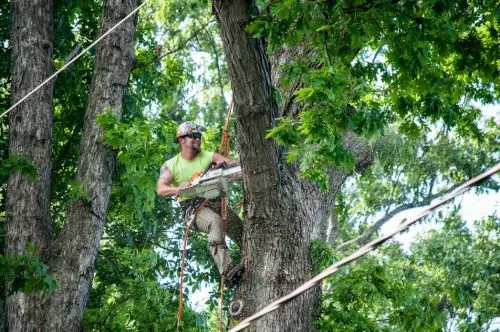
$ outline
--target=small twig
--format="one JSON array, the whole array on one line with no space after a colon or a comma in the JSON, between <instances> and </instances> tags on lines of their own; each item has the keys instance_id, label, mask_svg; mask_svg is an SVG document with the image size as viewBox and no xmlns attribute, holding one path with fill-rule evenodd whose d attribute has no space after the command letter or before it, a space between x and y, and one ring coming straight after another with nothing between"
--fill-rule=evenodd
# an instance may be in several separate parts
<instances>
[{"instance_id":1,"label":"small twig","mask_svg":"<svg viewBox=\"0 0 500 332\"><path fill-rule=\"evenodd\" d=\"M82 46L82 44L80 43L78 43L69 54L68 54L64 60L64 64L65 64L72 60L78 53Z\"/></svg>"}]
</instances>

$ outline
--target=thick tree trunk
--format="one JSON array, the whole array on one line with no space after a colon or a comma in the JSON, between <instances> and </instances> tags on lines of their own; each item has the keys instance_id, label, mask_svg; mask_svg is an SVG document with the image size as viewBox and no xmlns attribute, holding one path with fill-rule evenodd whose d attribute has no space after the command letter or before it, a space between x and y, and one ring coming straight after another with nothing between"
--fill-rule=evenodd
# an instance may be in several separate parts
<instances>
[{"instance_id":1,"label":"thick tree trunk","mask_svg":"<svg viewBox=\"0 0 500 332\"><path fill-rule=\"evenodd\" d=\"M278 82L280 73L274 70L280 62L286 61L289 50L275 55L271 62L267 57L261 41L253 38L244 31L245 25L249 23L251 14L255 13L252 1L238 0L214 0L213 4L219 23L232 84L236 118L237 140L244 177L246 201L242 255L247 271L233 299L233 303L241 302L243 306L235 318L241 320L276 299L290 292L312 277L310 254L311 242L316 239L325 241L328 222L336 196L347 175L339 170L332 169L330 173L330 190L326 193L320 192L317 186L300 178L298 167L286 163L284 151L272 141L265 139L266 131L272 127L276 118L283 115L293 116L299 113L300 109L291 109L286 103L278 106L274 101L271 90L272 85ZM320 308L320 288L316 287L254 323L253 328L257 331L316 331L314 323ZM371 151L367 144L347 133L343 142L355 155L359 166L371 161Z\"/></svg>"},{"instance_id":2,"label":"thick tree trunk","mask_svg":"<svg viewBox=\"0 0 500 332\"><path fill-rule=\"evenodd\" d=\"M51 150L52 130L52 84L48 84L9 113L9 157L20 156L37 167L37 177L34 181L18 171L9 175L6 204L6 241L5 255L18 255L24 252L28 243L34 244L38 254L48 246L51 232L50 203ZM13 104L45 80L52 72L53 41L52 30L52 0L11 0L12 30L12 80L11 87ZM17 293L6 300L8 327L10 331L31 331L36 330L40 321L40 294L36 293L27 294Z\"/></svg>"},{"instance_id":3,"label":"thick tree trunk","mask_svg":"<svg viewBox=\"0 0 500 332\"><path fill-rule=\"evenodd\" d=\"M236 1L213 1L221 27L221 33L231 77L236 118L238 144L244 175L246 202L246 218L244 224L244 240L242 256L248 271L232 302L241 301L243 308L236 318L240 319L248 316L271 301L289 292L311 277L311 263L308 255L311 241L316 235L316 226L327 213L329 208L326 200L316 200L318 192L316 187L300 180L296 167L286 164L283 152L273 141L265 139L266 131L272 127L275 119L279 113L278 107L274 101L271 88L271 69L261 41L253 38L244 31L244 27L248 22L253 9L251 2L240 0ZM319 290L315 289L294 300L282 309L266 316L253 325L257 331L313 331L314 312L318 308Z\"/></svg>"},{"instance_id":4,"label":"thick tree trunk","mask_svg":"<svg viewBox=\"0 0 500 332\"><path fill-rule=\"evenodd\" d=\"M115 162L115 152L105 144L102 129L95 122L96 116L106 111L111 111L121 118L125 90L134 59L135 18L131 18L121 25L98 45L93 78L90 89L89 102L86 112L77 176L77 180L87 196L78 200L69 207L68 219L52 249L49 264L49 271L59 280L59 287L46 303L46 313L44 331L76 331L81 329L81 322L89 291L91 287L95 260L101 238L108 205ZM101 28L101 34L106 31L132 11L137 5L137 0L107 0L104 4Z\"/></svg>"}]
</instances>

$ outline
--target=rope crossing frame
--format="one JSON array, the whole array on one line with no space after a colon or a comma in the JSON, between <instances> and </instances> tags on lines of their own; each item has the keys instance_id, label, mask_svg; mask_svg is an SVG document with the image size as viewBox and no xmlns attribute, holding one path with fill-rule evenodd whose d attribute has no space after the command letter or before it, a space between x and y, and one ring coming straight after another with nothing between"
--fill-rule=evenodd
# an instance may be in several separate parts
<instances>
[{"instance_id":1,"label":"rope crossing frame","mask_svg":"<svg viewBox=\"0 0 500 332\"><path fill-rule=\"evenodd\" d=\"M142 3L132 11L125 17L103 34L80 53L74 57L67 63L57 71L41 83L27 94L15 103L13 105L0 115L0 119L6 115L27 99L33 94L47 84L58 75L68 67L91 49L98 43L137 12L150 1L148 0L144 0L144 2Z\"/></svg>"},{"instance_id":2,"label":"rope crossing frame","mask_svg":"<svg viewBox=\"0 0 500 332\"><path fill-rule=\"evenodd\" d=\"M249 326L251 322L279 308L289 301L311 288L327 277L338 271L341 267L345 266L369 252L374 250L397 234L404 230L425 216L443 206L457 196L467 191L487 178L500 171L500 163L485 172L465 182L439 201L429 205L407 221L401 224L394 230L385 235L373 240L359 249L357 251L325 269L319 274L297 288L292 292L267 305L259 311L243 320L228 332L234 332L239 331Z\"/></svg>"}]
</instances>

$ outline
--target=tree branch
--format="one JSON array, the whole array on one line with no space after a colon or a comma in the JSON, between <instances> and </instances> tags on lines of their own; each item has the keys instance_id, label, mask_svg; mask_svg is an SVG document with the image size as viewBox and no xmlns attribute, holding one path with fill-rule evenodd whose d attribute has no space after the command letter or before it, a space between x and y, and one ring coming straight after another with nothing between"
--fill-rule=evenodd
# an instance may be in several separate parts
<instances>
[{"instance_id":1,"label":"tree branch","mask_svg":"<svg viewBox=\"0 0 500 332\"><path fill-rule=\"evenodd\" d=\"M185 48L188 43L193 39L197 37L200 32L207 28L207 26L216 20L210 20L203 25L184 40L179 43L174 49L169 49L163 53L162 49L162 45L158 45L155 50L156 54L155 60L160 60L167 56L178 52ZM151 64L154 61L146 61L142 62L136 62L133 69L141 68Z\"/></svg>"},{"instance_id":2,"label":"tree branch","mask_svg":"<svg viewBox=\"0 0 500 332\"><path fill-rule=\"evenodd\" d=\"M110 309L109 311L106 315L102 323L101 327L105 328L108 318L109 318L113 315L116 314L117 308L127 302L132 296L131 295L127 295L119 301L114 304L111 311Z\"/></svg>"},{"instance_id":3,"label":"tree branch","mask_svg":"<svg viewBox=\"0 0 500 332\"><path fill-rule=\"evenodd\" d=\"M101 250L98 250L98 254L99 254L104 258L111 263L111 264L115 269L120 279L123 280L123 277L117 264L115 260L110 256L106 254Z\"/></svg>"},{"instance_id":4,"label":"tree branch","mask_svg":"<svg viewBox=\"0 0 500 332\"><path fill-rule=\"evenodd\" d=\"M158 56L159 60L167 56L177 52L183 49L188 43L190 41L194 38L197 38L198 34L202 31L205 30L208 25L215 22L215 20L210 20L203 25L192 33L189 37L177 45L177 47L159 55Z\"/></svg>"},{"instance_id":5,"label":"tree branch","mask_svg":"<svg viewBox=\"0 0 500 332\"><path fill-rule=\"evenodd\" d=\"M343 243L338 246L335 250L344 251L354 245L358 246L363 245L368 242L371 236L377 231L387 222L393 217L399 213L407 209L421 207L429 204L433 200L438 197L440 197L449 193L456 189L460 184L456 184L447 189L443 192L435 193L437 194L430 194L424 199L420 201L408 203L402 205L386 213L382 218L378 220L365 231L364 233L353 239Z\"/></svg>"},{"instance_id":6,"label":"tree branch","mask_svg":"<svg viewBox=\"0 0 500 332\"><path fill-rule=\"evenodd\" d=\"M215 62L217 73L217 82L219 86L220 93L223 105L222 109L223 109L224 112L227 108L227 104L224 97L224 86L222 80L222 74L220 62L220 57L219 52L218 52L216 43L210 31L210 30L207 29L206 33L208 38L209 43L211 47L215 57ZM219 123L223 124L224 118L223 113L219 111Z\"/></svg>"},{"instance_id":7,"label":"tree branch","mask_svg":"<svg viewBox=\"0 0 500 332\"><path fill-rule=\"evenodd\" d=\"M393 203L395 199L395 192L398 182L399 184L399 179L403 172L403 169L401 168L398 173L394 182L393 183L391 195L388 206L387 207L385 211L384 211L386 215L390 210L390 207Z\"/></svg>"},{"instance_id":8,"label":"tree branch","mask_svg":"<svg viewBox=\"0 0 500 332\"><path fill-rule=\"evenodd\" d=\"M66 64L74 58L80 50L82 46L82 44L81 43L77 43L76 45L65 58L64 60L64 64Z\"/></svg>"},{"instance_id":9,"label":"tree branch","mask_svg":"<svg viewBox=\"0 0 500 332\"><path fill-rule=\"evenodd\" d=\"M63 162L69 159L72 145L76 142L78 136L84 124L79 121L73 128L70 136L65 143L59 154L57 155L55 160L53 164L52 174L56 174L64 165Z\"/></svg>"}]
</instances>

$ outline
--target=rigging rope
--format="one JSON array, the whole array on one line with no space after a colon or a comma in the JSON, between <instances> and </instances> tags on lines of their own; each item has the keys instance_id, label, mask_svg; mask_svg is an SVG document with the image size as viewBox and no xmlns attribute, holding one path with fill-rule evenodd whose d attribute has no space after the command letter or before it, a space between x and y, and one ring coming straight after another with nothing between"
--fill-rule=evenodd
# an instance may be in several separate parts
<instances>
[{"instance_id":1,"label":"rigging rope","mask_svg":"<svg viewBox=\"0 0 500 332\"><path fill-rule=\"evenodd\" d=\"M231 102L228 111L226 115L225 125L223 131L221 142L219 150L222 155L226 157L229 157L229 147L230 143L229 126L230 117L232 113L234 106L234 104L232 100Z\"/></svg>"},{"instance_id":2,"label":"rigging rope","mask_svg":"<svg viewBox=\"0 0 500 332\"><path fill-rule=\"evenodd\" d=\"M0 119L9 113L33 94L44 86L48 83L78 59L87 52L119 26L132 16L144 6L150 0L146 0L137 7L130 13L124 18L112 27L86 48L53 74L31 91L0 115Z\"/></svg>"},{"instance_id":3,"label":"rigging rope","mask_svg":"<svg viewBox=\"0 0 500 332\"><path fill-rule=\"evenodd\" d=\"M225 124L222 137L219 151L224 157L228 158L229 156L230 141L229 128L229 123L231 114L233 110L234 105L232 100L231 102L226 116ZM228 204L227 198L228 197L224 196L221 199L221 216L223 224L224 234L226 233L227 229Z\"/></svg>"},{"instance_id":4,"label":"rigging rope","mask_svg":"<svg viewBox=\"0 0 500 332\"><path fill-rule=\"evenodd\" d=\"M196 209L191 216L188 222L183 241L183 252L181 260L180 273L179 280L180 278L179 295L179 302L177 320L177 331L180 331L181 321L182 321L183 305L183 280L184 270L185 258L187 250L187 241L191 226L195 221L198 214L207 204L210 201L207 197Z\"/></svg>"},{"instance_id":5,"label":"rigging rope","mask_svg":"<svg viewBox=\"0 0 500 332\"><path fill-rule=\"evenodd\" d=\"M369 252L374 250L395 235L404 230L422 218L450 201L457 196L467 191L487 178L500 171L500 163L487 171L467 181L458 187L452 192L439 201L430 205L426 208L422 210L415 216L411 218L407 221L401 224L394 230L388 234L375 239L362 247L355 252L336 263L328 267L319 274L297 288L292 292L267 305L256 313L248 317L232 328L229 332L234 332L239 331L249 326L251 322L279 308L286 303L317 284L324 279L337 271L342 267L345 266Z\"/></svg>"}]
</instances>

